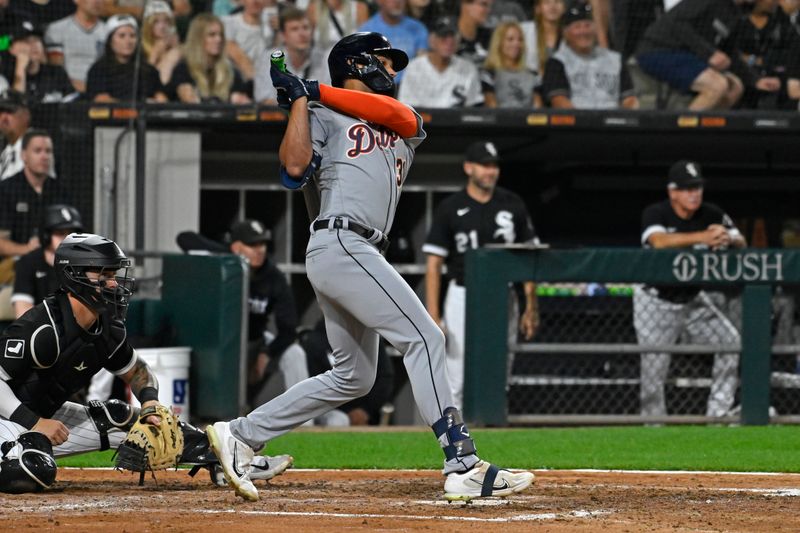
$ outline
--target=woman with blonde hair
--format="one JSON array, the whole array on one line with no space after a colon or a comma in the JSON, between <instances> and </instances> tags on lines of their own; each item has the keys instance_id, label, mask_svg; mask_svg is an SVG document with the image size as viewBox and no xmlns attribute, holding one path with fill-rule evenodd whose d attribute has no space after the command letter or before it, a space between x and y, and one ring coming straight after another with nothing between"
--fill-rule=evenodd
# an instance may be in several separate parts
<instances>
[{"instance_id":1,"label":"woman with blonde hair","mask_svg":"<svg viewBox=\"0 0 800 533\"><path fill-rule=\"evenodd\" d=\"M534 16L532 21L524 21L521 25L526 43L527 67L542 78L546 61L556 50L559 44L561 27L560 20L566 9L565 0L536 0L534 4Z\"/></svg>"},{"instance_id":2,"label":"woman with blonde hair","mask_svg":"<svg viewBox=\"0 0 800 533\"><path fill-rule=\"evenodd\" d=\"M174 68L170 85L172 99L186 103L224 103L245 104L251 102L241 76L224 54L225 40L223 25L219 18L209 13L201 13L194 17L189 27L183 52L184 57Z\"/></svg>"},{"instance_id":3,"label":"woman with blonde hair","mask_svg":"<svg viewBox=\"0 0 800 533\"><path fill-rule=\"evenodd\" d=\"M481 81L486 107L520 108L531 107L535 105L535 89L538 77L526 65L525 42L522 29L518 23L512 21L498 24L491 38L488 55L481 73Z\"/></svg>"},{"instance_id":4,"label":"woman with blonde hair","mask_svg":"<svg viewBox=\"0 0 800 533\"><path fill-rule=\"evenodd\" d=\"M142 28L142 39L141 44L144 55L148 62L158 70L161 81L166 85L171 78L173 70L182 57L179 40L176 29L173 11L167 2L163 0L149 0L144 9Z\"/></svg>"}]
</instances>

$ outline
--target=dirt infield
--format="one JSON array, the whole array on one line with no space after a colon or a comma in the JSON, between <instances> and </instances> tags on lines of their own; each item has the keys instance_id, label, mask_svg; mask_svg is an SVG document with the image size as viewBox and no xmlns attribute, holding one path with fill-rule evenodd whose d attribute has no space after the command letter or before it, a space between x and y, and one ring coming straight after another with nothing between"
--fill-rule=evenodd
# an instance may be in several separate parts
<instances>
[{"instance_id":1,"label":"dirt infield","mask_svg":"<svg viewBox=\"0 0 800 533\"><path fill-rule=\"evenodd\" d=\"M260 483L261 501L247 504L227 489L212 487L205 472L192 479L184 471L159 473L157 485L149 478L144 487L137 487L138 476L110 470L61 469L56 487L44 494L0 496L0 531L23 530L114 532L163 531L175 532L194 531L289 531L293 533L354 530L375 531L433 530L438 531L598 531L611 532L656 531L682 532L687 531L800 531L800 475L549 471L537 472L536 484L528 492L506 499L448 504L441 499L442 478L437 471L291 471L265 485Z\"/></svg>"}]
</instances>

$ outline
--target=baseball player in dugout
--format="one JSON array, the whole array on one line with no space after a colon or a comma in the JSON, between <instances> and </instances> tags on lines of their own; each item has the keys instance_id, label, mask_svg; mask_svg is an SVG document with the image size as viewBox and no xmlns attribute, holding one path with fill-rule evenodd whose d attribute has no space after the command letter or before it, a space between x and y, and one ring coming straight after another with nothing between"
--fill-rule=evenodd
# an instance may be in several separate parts
<instances>
[{"instance_id":1,"label":"baseball player in dugout","mask_svg":"<svg viewBox=\"0 0 800 533\"><path fill-rule=\"evenodd\" d=\"M294 298L284 274L269 260L268 249L271 233L260 221L249 219L233 223L230 233L230 248L232 252L246 259L250 266L248 334L248 403L255 407L260 392L269 376L278 371L282 374L286 389L309 377L305 351L296 341L298 321ZM269 316L274 316L277 334L270 332L267 328ZM285 456L284 460L291 461L291 456Z\"/></svg>"},{"instance_id":2,"label":"baseball player in dugout","mask_svg":"<svg viewBox=\"0 0 800 533\"><path fill-rule=\"evenodd\" d=\"M684 248L724 250L730 247L741 248L746 246L745 240L728 215L719 207L703 200L705 181L698 163L682 159L671 166L668 174L667 187L668 199L649 206L643 211L641 241L644 248ZM644 286L636 289L634 293L634 324L639 344L650 346L675 344L683 335L693 344L739 345L740 333L719 307L724 303L724 295L707 291L697 286ZM667 412L664 387L669 369L671 357L669 353L642 353L641 358L640 394L642 415L652 417L665 416ZM727 415L733 406L735 392L738 384L738 353L718 353L714 356L711 386L706 413L710 418Z\"/></svg>"},{"instance_id":3,"label":"baseball player in dugout","mask_svg":"<svg viewBox=\"0 0 800 533\"><path fill-rule=\"evenodd\" d=\"M132 263L113 241L94 234L74 233L65 238L55 252L57 292L29 310L7 328L0 338L0 420L0 492L13 493L37 492L52 486L58 473L54 458L118 447L139 417L139 410L117 400L97 401L82 405L67 400L76 392L86 387L94 374L103 368L122 378L145 409L158 405L158 381L148 366L128 343L125 321L134 281L128 274ZM208 468L214 483L223 482L217 460L210 448L205 434L187 423L179 422L183 445L179 463ZM160 424L158 416L148 416L146 422ZM266 471L257 470L253 478L266 478Z\"/></svg>"},{"instance_id":4,"label":"baseball player in dugout","mask_svg":"<svg viewBox=\"0 0 800 533\"><path fill-rule=\"evenodd\" d=\"M531 218L523 201L517 194L497 186L500 173L498 150L492 142L475 142L467 148L462 168L467 177L467 187L447 198L437 207L429 234L422 250L427 254L426 277L426 306L434 322L440 325L446 336L447 373L456 407L461 408L463 400L466 292L464 286L464 257L467 251L491 243L514 243L537 242ZM519 331L526 340L531 340L539 324L535 283L524 282L525 307L519 322ZM444 313L440 311L443 263L447 266L449 282L444 303ZM510 299L514 305L517 301L517 297ZM516 341L516 327L513 332Z\"/></svg>"},{"instance_id":5,"label":"baseball player in dugout","mask_svg":"<svg viewBox=\"0 0 800 533\"><path fill-rule=\"evenodd\" d=\"M445 337L412 289L383 256L401 192L417 147L426 137L419 114L397 100L394 76L409 64L406 53L395 48L379 33L364 32L343 37L332 49L327 60L333 86L302 79L272 63L271 78L279 93L279 103L291 111L279 151L281 179L286 187L303 190L312 223L306 254L306 271L322 311L335 362L331 370L303 381L244 417L209 425L206 431L228 479L238 495L255 502L259 495L249 476L254 452L276 437L336 407L369 392L376 376L379 335L401 352L420 414L432 429L444 453L444 497L451 500L510 495L523 490L533 483L533 473L503 470L478 458L475 444L453 399L445 370Z\"/></svg>"}]
</instances>

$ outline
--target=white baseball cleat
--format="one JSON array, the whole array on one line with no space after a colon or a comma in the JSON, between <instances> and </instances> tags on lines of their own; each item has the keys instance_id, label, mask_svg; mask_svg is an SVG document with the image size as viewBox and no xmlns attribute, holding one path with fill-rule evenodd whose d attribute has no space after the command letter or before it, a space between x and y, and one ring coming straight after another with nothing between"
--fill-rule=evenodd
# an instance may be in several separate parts
<instances>
[{"instance_id":1,"label":"white baseball cleat","mask_svg":"<svg viewBox=\"0 0 800 533\"><path fill-rule=\"evenodd\" d=\"M219 461L228 482L235 490L236 494L247 500L255 501L259 499L258 492L249 477L251 469L251 464L254 454L252 448L233 436L229 428L229 422L217 422L206 427L209 442Z\"/></svg>"},{"instance_id":2,"label":"white baseball cleat","mask_svg":"<svg viewBox=\"0 0 800 533\"><path fill-rule=\"evenodd\" d=\"M473 499L488 497L504 497L520 492L527 488L533 483L534 474L530 472L521 472L515 473L505 469L501 469L485 461L479 461L468 471L461 473L451 473L447 475L444 487L445 492L444 499L451 501L469 501Z\"/></svg>"},{"instance_id":3,"label":"white baseball cleat","mask_svg":"<svg viewBox=\"0 0 800 533\"><path fill-rule=\"evenodd\" d=\"M281 474L293 465L293 457L289 455L268 456L256 455L251 462L252 469L249 476L251 480L255 481L260 480L269 480Z\"/></svg>"}]
</instances>

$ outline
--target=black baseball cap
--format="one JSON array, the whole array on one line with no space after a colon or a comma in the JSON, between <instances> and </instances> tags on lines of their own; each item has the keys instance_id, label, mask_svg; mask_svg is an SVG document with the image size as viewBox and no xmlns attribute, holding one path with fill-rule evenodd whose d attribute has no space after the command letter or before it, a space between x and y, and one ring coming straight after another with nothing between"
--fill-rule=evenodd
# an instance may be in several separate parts
<instances>
[{"instance_id":1,"label":"black baseball cap","mask_svg":"<svg viewBox=\"0 0 800 533\"><path fill-rule=\"evenodd\" d=\"M592 8L590 4L582 1L576 1L571 4L564 13L561 18L562 26L566 27L575 22L583 20L593 20Z\"/></svg>"},{"instance_id":2,"label":"black baseball cap","mask_svg":"<svg viewBox=\"0 0 800 533\"><path fill-rule=\"evenodd\" d=\"M687 189L699 187L703 187L705 183L705 179L703 178L701 168L699 164L693 161L687 160L680 160L671 165L668 175L668 181L667 186L671 189Z\"/></svg>"},{"instance_id":3,"label":"black baseball cap","mask_svg":"<svg viewBox=\"0 0 800 533\"><path fill-rule=\"evenodd\" d=\"M481 164L496 163L500 162L499 153L493 142L487 141L481 141L470 144L465 153L464 160L467 162L473 162Z\"/></svg>"},{"instance_id":4,"label":"black baseball cap","mask_svg":"<svg viewBox=\"0 0 800 533\"><path fill-rule=\"evenodd\" d=\"M25 95L17 91L10 89L8 89L0 93L0 111L4 111L13 112L19 109L28 107L27 99Z\"/></svg>"},{"instance_id":5,"label":"black baseball cap","mask_svg":"<svg viewBox=\"0 0 800 533\"><path fill-rule=\"evenodd\" d=\"M19 20L15 25L11 33L12 40L24 39L25 38L34 35L41 38L43 34L42 30L33 22L29 20Z\"/></svg>"},{"instance_id":6,"label":"black baseball cap","mask_svg":"<svg viewBox=\"0 0 800 533\"><path fill-rule=\"evenodd\" d=\"M431 32L442 37L449 35L455 35L459 32L455 18L447 16L443 16L436 19L431 28Z\"/></svg>"},{"instance_id":7,"label":"black baseball cap","mask_svg":"<svg viewBox=\"0 0 800 533\"><path fill-rule=\"evenodd\" d=\"M252 219L246 219L233 224L230 231L230 242L240 241L247 245L254 245L271 241L272 237L270 230L266 228L262 222Z\"/></svg>"}]
</instances>

